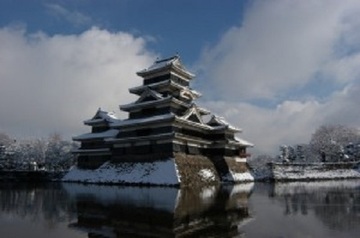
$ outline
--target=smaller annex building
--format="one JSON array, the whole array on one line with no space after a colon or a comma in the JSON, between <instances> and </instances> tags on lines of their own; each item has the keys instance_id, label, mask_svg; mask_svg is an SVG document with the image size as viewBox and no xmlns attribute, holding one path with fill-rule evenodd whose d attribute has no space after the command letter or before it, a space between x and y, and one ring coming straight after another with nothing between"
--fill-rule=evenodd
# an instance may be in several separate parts
<instances>
[{"instance_id":1,"label":"smaller annex building","mask_svg":"<svg viewBox=\"0 0 360 238\"><path fill-rule=\"evenodd\" d=\"M99 109L91 119L85 120L84 124L91 127L91 132L73 137L74 141L80 142L80 148L75 151L78 161L78 170L97 170L110 163L119 169L129 166L133 168L141 165L143 170L147 166L159 162L163 163L167 161L173 163L179 184L191 184L197 180L209 182L251 180L246 161L248 156L247 148L253 146L253 144L235 135L242 130L231 125L222 117L213 114L208 110L197 105L194 101L202 95L190 87L191 82L195 76L182 65L179 55L165 59L158 60L148 68L137 72L138 76L142 77L143 81L142 85L130 88L129 92L138 96L137 100L131 103L120 106L120 110L128 112L128 118L123 120L116 118L114 114ZM133 183L119 177L119 179L113 178L114 182L125 183ZM139 179L135 183L142 183Z\"/></svg>"}]
</instances>

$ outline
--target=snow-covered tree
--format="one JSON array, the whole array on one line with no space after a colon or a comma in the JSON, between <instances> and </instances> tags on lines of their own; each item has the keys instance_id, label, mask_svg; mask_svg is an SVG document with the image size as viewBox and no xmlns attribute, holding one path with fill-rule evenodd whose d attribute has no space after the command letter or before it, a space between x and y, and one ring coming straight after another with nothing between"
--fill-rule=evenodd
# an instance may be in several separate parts
<instances>
[{"instance_id":1,"label":"snow-covered tree","mask_svg":"<svg viewBox=\"0 0 360 238\"><path fill-rule=\"evenodd\" d=\"M8 149L12 151L12 155L8 160L12 168L21 169L29 169L29 165L32 163L36 163L40 167L44 166L45 158L45 153L47 148L47 144L46 140L42 139L28 139L26 140L21 140L14 144Z\"/></svg>"},{"instance_id":2,"label":"snow-covered tree","mask_svg":"<svg viewBox=\"0 0 360 238\"><path fill-rule=\"evenodd\" d=\"M6 147L12 144L13 142L14 144L14 139L12 139L8 134L1 132L0 133L0 146L4 146Z\"/></svg>"},{"instance_id":3,"label":"snow-covered tree","mask_svg":"<svg viewBox=\"0 0 360 238\"><path fill-rule=\"evenodd\" d=\"M1 149L3 156L1 156L0 164L0 168L7 169L29 169L31 165L36 164L38 168L45 168L51 170L66 170L75 164L75 158L71 151L78 146L75 143L63 140L59 134L55 133L50 135L48 139L30 139L15 141L11 139L12 143L7 146L2 146ZM4 135L2 138L8 139Z\"/></svg>"},{"instance_id":4,"label":"snow-covered tree","mask_svg":"<svg viewBox=\"0 0 360 238\"><path fill-rule=\"evenodd\" d=\"M297 160L297 156L296 151L293 146L282 145L281 147L280 145L280 155L279 157L281 161L286 162L293 162Z\"/></svg>"},{"instance_id":5,"label":"snow-covered tree","mask_svg":"<svg viewBox=\"0 0 360 238\"><path fill-rule=\"evenodd\" d=\"M297 161L301 161L301 162L305 161L305 156L304 145L298 144L296 147L296 159Z\"/></svg>"},{"instance_id":6,"label":"snow-covered tree","mask_svg":"<svg viewBox=\"0 0 360 238\"><path fill-rule=\"evenodd\" d=\"M312 136L310 143L311 148L313 153L317 155L322 161L339 161L341 158L342 148L346 147L350 143L356 141L360 141L359 138L360 138L359 133L356 129L347 126L341 125L323 125L318 128Z\"/></svg>"},{"instance_id":7,"label":"snow-covered tree","mask_svg":"<svg viewBox=\"0 0 360 238\"><path fill-rule=\"evenodd\" d=\"M288 146L284 145L281 145L279 148L280 152L279 159L283 162L289 162L289 153Z\"/></svg>"},{"instance_id":8,"label":"snow-covered tree","mask_svg":"<svg viewBox=\"0 0 360 238\"><path fill-rule=\"evenodd\" d=\"M266 179L271 178L271 169L269 165L269 163L274 162L280 162L280 160L270 156L271 155L267 155L263 154L255 157L251 157L248 161L248 163L251 169L257 178L262 179Z\"/></svg>"},{"instance_id":9,"label":"snow-covered tree","mask_svg":"<svg viewBox=\"0 0 360 238\"><path fill-rule=\"evenodd\" d=\"M48 141L48 145L46 153L46 158L45 160L46 168L52 170L62 170L67 169L74 164L75 160L74 156L71 152L71 150L75 148L75 144L74 143L62 140L61 136L57 133L55 133L50 135Z\"/></svg>"},{"instance_id":10,"label":"snow-covered tree","mask_svg":"<svg viewBox=\"0 0 360 238\"><path fill-rule=\"evenodd\" d=\"M297 156L295 148L292 146L288 146L289 154L289 159L291 162L295 162L297 160Z\"/></svg>"},{"instance_id":11,"label":"snow-covered tree","mask_svg":"<svg viewBox=\"0 0 360 238\"><path fill-rule=\"evenodd\" d=\"M300 163L313 162L315 161L315 157L312 153L311 147L307 144L299 144L291 146L284 145L280 146L279 151L280 149L280 153L279 157L280 161L287 163L292 162Z\"/></svg>"}]
</instances>

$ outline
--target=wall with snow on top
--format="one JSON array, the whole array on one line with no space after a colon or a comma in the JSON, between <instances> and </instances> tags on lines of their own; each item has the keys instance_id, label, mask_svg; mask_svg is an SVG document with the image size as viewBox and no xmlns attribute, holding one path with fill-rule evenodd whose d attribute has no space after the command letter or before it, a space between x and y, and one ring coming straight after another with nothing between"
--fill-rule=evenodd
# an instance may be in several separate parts
<instances>
[{"instance_id":1,"label":"wall with snow on top","mask_svg":"<svg viewBox=\"0 0 360 238\"><path fill-rule=\"evenodd\" d=\"M360 165L355 163L323 163L301 164L281 164L276 163L272 164L273 176L276 181L286 181L309 180L320 180L343 179L351 179L360 178Z\"/></svg>"}]
</instances>

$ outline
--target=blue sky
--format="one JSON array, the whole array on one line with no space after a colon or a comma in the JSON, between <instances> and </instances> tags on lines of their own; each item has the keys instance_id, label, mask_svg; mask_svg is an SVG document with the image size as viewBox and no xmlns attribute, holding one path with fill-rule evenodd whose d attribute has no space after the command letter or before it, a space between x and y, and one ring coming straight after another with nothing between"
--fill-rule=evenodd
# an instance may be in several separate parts
<instances>
[{"instance_id":1,"label":"blue sky","mask_svg":"<svg viewBox=\"0 0 360 238\"><path fill-rule=\"evenodd\" d=\"M225 1L220 4L215 0L206 0L195 1L189 0L177 1L155 0L137 0L133 1L127 0L92 1L76 0L51 1L32 0L24 1L2 0L0 4L0 22L2 27L11 24L24 24L28 32L42 31L50 35L59 34L78 34L94 26L114 32L120 31L129 32L137 36L149 37L149 48L162 56L167 56L179 52L190 66L198 57L204 45L213 45L219 40L220 36L228 30L234 24L239 25L244 11L249 1Z\"/></svg>"},{"instance_id":2,"label":"blue sky","mask_svg":"<svg viewBox=\"0 0 360 238\"><path fill-rule=\"evenodd\" d=\"M228 121L244 130L240 136L256 144L255 153L276 153L279 144L306 143L315 129L322 124L344 124L359 128L360 76L360 2L355 0L275 0L269 1L261 0L247 1L229 0L223 1L207 0L191 1L139 0L97 1L75 0L39 1L1 0L0 8L0 131L19 137L43 137L57 131L67 138L85 132L89 129L82 125L82 120L92 117L98 107L116 112L120 118L127 118L126 114L119 111L118 106L134 101L136 97L128 93L128 88L142 83L135 73L151 64L156 58L169 56L179 53L184 64L197 75L192 86L204 96L197 102L202 106L225 117Z\"/></svg>"}]
</instances>

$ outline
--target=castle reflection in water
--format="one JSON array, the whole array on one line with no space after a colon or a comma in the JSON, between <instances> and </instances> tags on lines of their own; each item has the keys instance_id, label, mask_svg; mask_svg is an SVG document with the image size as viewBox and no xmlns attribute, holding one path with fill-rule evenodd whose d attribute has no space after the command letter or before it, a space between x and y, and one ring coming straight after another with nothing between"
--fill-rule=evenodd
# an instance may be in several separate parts
<instances>
[{"instance_id":1,"label":"castle reflection in water","mask_svg":"<svg viewBox=\"0 0 360 238\"><path fill-rule=\"evenodd\" d=\"M128 236L149 237L187 236L200 237L206 237L210 235L233 236L239 234L238 225L249 219L248 200L252 184L239 190L235 187L209 187L197 190L191 189L162 188L160 187L144 188L126 187L114 189L114 187L102 186L90 186L75 184L65 184L64 189L70 192L70 196L75 196L78 214L78 220L70 225L73 228L89 231L89 237L124 237Z\"/></svg>"},{"instance_id":2,"label":"castle reflection in water","mask_svg":"<svg viewBox=\"0 0 360 238\"><path fill-rule=\"evenodd\" d=\"M195 189L188 188L184 189L161 187L130 187L87 185L71 183L53 184L26 187L15 185L2 186L0 193L2 212L16 214L22 214L22 216L44 216L46 220L52 219L54 223L69 218L69 228L88 233L88 237L206 237L210 236L232 237L240 234L239 226L250 219L248 207L248 199L254 184L246 184L236 186L210 187ZM41 220L36 218L31 220Z\"/></svg>"},{"instance_id":3,"label":"castle reflection in water","mask_svg":"<svg viewBox=\"0 0 360 238\"><path fill-rule=\"evenodd\" d=\"M234 186L219 186L183 189L163 187L132 187L78 184L74 183L25 184L0 183L0 228L2 232L11 228L6 225L9 220L24 220L30 228L36 223L37 229L43 228L44 237L51 237L49 230L54 234L61 229L71 232L76 232L77 237L244 237L258 237L262 235L268 235L272 237L278 237L288 234L302 234L306 235L325 234L335 237L341 235L350 237L360 231L360 188L358 180L353 181L269 184L241 184ZM33 238L36 233L27 235ZM316 228L312 223L316 221ZM6 234L12 234L11 230ZM276 222L281 221L282 225Z\"/></svg>"}]
</instances>

